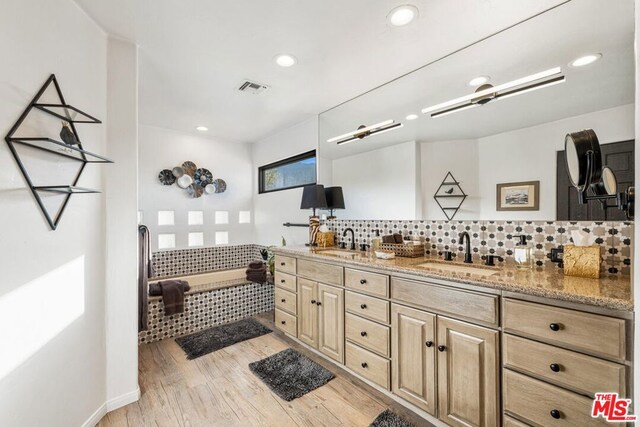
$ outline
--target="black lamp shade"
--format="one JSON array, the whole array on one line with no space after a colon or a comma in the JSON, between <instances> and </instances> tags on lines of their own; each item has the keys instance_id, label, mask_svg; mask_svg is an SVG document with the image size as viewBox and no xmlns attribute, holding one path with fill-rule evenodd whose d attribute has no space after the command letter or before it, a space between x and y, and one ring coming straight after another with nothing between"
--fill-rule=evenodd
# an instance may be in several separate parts
<instances>
[{"instance_id":1,"label":"black lamp shade","mask_svg":"<svg viewBox=\"0 0 640 427\"><path fill-rule=\"evenodd\" d=\"M327 204L328 209L345 209L345 204L343 194L342 187L329 187L325 188L325 192Z\"/></svg>"},{"instance_id":2,"label":"black lamp shade","mask_svg":"<svg viewBox=\"0 0 640 427\"><path fill-rule=\"evenodd\" d=\"M304 187L303 192L301 204L301 209L306 209L327 208L327 200L325 194L325 190L323 185L313 185Z\"/></svg>"}]
</instances>

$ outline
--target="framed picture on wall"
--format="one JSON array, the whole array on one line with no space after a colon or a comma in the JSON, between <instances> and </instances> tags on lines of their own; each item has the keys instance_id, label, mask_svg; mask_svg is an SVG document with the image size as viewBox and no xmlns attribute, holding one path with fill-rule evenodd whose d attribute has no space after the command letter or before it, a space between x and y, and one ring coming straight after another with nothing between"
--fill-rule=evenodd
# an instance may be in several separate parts
<instances>
[{"instance_id":1,"label":"framed picture on wall","mask_svg":"<svg viewBox=\"0 0 640 427\"><path fill-rule=\"evenodd\" d=\"M539 181L530 181L526 182L518 182L497 184L496 211L535 211L539 210Z\"/></svg>"}]
</instances>

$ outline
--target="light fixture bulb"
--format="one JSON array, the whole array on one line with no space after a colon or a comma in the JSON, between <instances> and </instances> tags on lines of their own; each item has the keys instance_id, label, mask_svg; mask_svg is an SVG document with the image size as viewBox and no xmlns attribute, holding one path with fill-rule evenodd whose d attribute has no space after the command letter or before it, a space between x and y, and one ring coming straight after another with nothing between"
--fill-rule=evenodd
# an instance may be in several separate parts
<instances>
[{"instance_id":1,"label":"light fixture bulb","mask_svg":"<svg viewBox=\"0 0 640 427\"><path fill-rule=\"evenodd\" d=\"M468 85L471 86L475 87L480 86L486 83L490 80L490 77L486 76L479 76L474 78L468 82Z\"/></svg>"},{"instance_id":2,"label":"light fixture bulb","mask_svg":"<svg viewBox=\"0 0 640 427\"><path fill-rule=\"evenodd\" d=\"M204 126L197 126L196 129L197 131L204 132L208 131L208 128Z\"/></svg>"},{"instance_id":3,"label":"light fixture bulb","mask_svg":"<svg viewBox=\"0 0 640 427\"><path fill-rule=\"evenodd\" d=\"M415 6L411 5L401 5L391 10L387 17L388 22L393 26L399 27L404 26L408 24L414 20L418 15L418 10Z\"/></svg>"},{"instance_id":4,"label":"light fixture bulb","mask_svg":"<svg viewBox=\"0 0 640 427\"><path fill-rule=\"evenodd\" d=\"M276 64L282 67L290 67L296 64L297 62L296 58L294 56L287 54L279 54L274 57L274 62L275 60Z\"/></svg>"},{"instance_id":5,"label":"light fixture bulb","mask_svg":"<svg viewBox=\"0 0 640 427\"><path fill-rule=\"evenodd\" d=\"M407 121L408 119L409 121L414 120L418 118L418 115L416 114L410 114L405 117Z\"/></svg>"},{"instance_id":6,"label":"light fixture bulb","mask_svg":"<svg viewBox=\"0 0 640 427\"><path fill-rule=\"evenodd\" d=\"M580 67L588 65L593 63L599 60L602 56L602 54L598 53L594 54L590 54L579 57L572 61L569 65L572 67Z\"/></svg>"}]
</instances>

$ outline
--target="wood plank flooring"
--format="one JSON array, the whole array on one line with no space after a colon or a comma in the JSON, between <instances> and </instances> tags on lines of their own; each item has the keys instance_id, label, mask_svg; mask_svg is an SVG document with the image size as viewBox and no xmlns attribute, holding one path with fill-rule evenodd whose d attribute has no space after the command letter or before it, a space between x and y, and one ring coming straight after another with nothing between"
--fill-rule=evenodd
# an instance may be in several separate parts
<instances>
[{"instance_id":1,"label":"wood plank flooring","mask_svg":"<svg viewBox=\"0 0 640 427\"><path fill-rule=\"evenodd\" d=\"M234 345L190 361L172 338L139 347L139 379L142 395L140 400L108 414L99 422L98 427L116 426L120 427L155 426L225 426L271 426L275 427L300 426L368 426L381 411L390 408L417 426L430 426L426 421L351 375L307 350L278 331ZM336 379L300 398L287 402L277 396L249 370L248 364L290 347L296 349L336 374ZM273 312L256 318L273 329Z\"/></svg>"}]
</instances>

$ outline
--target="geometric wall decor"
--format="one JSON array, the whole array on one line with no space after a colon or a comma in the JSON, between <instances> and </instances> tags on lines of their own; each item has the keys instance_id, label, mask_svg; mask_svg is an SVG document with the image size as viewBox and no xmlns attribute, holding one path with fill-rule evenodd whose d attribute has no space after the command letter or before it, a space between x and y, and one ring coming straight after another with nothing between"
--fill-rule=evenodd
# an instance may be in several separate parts
<instances>
[{"instance_id":1,"label":"geometric wall decor","mask_svg":"<svg viewBox=\"0 0 640 427\"><path fill-rule=\"evenodd\" d=\"M462 189L459 182L454 178L451 172L448 172L434 195L434 199L445 215L448 220L452 220L460 208L467 196Z\"/></svg>"},{"instance_id":2,"label":"geometric wall decor","mask_svg":"<svg viewBox=\"0 0 640 427\"><path fill-rule=\"evenodd\" d=\"M71 196L77 194L99 193L100 191L77 186L78 182L87 163L114 163L102 156L84 150L82 143L75 126L76 123L99 124L101 121L66 103L55 75L51 74L6 136L5 140L26 182L51 229L55 230L58 225ZM21 152L25 155L23 148L31 149L79 162L81 166L69 184L54 183L55 185L35 186L25 164L21 158ZM29 137L17 135L26 118L34 111L40 111L63 122L59 137L53 138L47 135L29 136ZM62 197L62 201L55 210L44 202L40 193L56 194ZM41 98L48 91L53 84L57 100L53 102L41 102Z\"/></svg>"}]
</instances>

